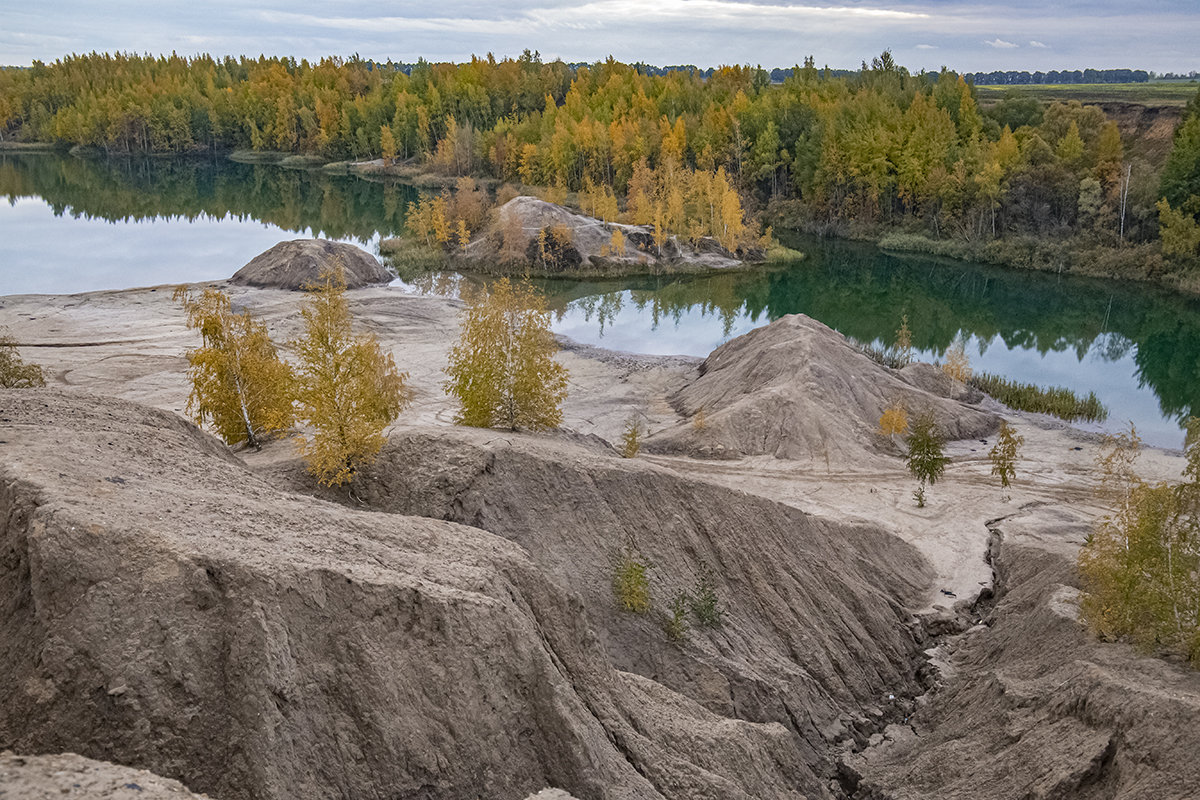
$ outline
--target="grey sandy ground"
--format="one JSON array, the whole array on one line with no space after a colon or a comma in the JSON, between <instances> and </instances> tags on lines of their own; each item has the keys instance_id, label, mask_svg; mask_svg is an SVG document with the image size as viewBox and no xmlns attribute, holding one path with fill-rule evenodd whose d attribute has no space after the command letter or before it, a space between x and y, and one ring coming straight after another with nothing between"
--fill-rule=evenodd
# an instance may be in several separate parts
<instances>
[{"instance_id":1,"label":"grey sandy ground","mask_svg":"<svg viewBox=\"0 0 1200 800\"><path fill-rule=\"evenodd\" d=\"M870 520L919 548L939 575L928 591L928 607L972 600L991 581L991 571L984 559L988 536L987 521L1007 516L1028 503L1064 503L1093 516L1101 511L1094 505L1096 440L1067 429L1046 429L1019 415L1007 414L1025 439L1014 487L1002 490L990 475L989 445L972 439L949 444L952 461L945 478L929 490L929 505L917 509L911 497L915 484L897 457L863 464L850 459L791 461L762 456L716 462L669 456L645 456L678 472L846 521ZM29 295L0 297L0 321L20 344L22 357L45 365L51 385L73 387L185 413L188 391L185 351L198 343L196 334L186 329L182 312L171 300L171 286L69 295ZM638 415L651 433L680 421L666 398L694 377L700 359L625 354L568 343L559 357L570 371L569 395L564 408L564 428L618 442L630 414ZM395 287L374 287L349 292L358 326L375 334L407 374L415 393L414 404L395 423L396 430L414 424L452 424L455 405L441 388L447 353L457 334L459 302L440 297L410 295ZM282 343L300 333L300 292L227 286L236 307L246 307L267 323L275 340ZM1150 480L1177 477L1184 463L1177 453L1147 449L1139 460L1139 470ZM294 455L288 443L278 441L259 453L242 454L252 467Z\"/></svg>"},{"instance_id":2,"label":"grey sandy ground","mask_svg":"<svg viewBox=\"0 0 1200 800\"><path fill-rule=\"evenodd\" d=\"M161 777L148 771L85 758L71 753L33 756L22 756L7 751L0 753L0 798L7 800L56 800L60 798L89 800L204 800L208 795L192 793L177 781Z\"/></svg>"}]
</instances>

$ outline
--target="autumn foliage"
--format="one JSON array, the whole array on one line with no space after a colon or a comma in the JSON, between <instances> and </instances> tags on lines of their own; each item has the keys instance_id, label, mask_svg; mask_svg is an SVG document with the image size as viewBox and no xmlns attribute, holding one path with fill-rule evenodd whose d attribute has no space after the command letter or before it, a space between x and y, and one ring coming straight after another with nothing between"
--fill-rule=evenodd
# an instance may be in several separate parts
<instances>
[{"instance_id":1,"label":"autumn foliage","mask_svg":"<svg viewBox=\"0 0 1200 800\"><path fill-rule=\"evenodd\" d=\"M24 362L17 352L15 341L8 335L0 334L0 388L31 388L44 386L45 382L42 369L38 364Z\"/></svg>"},{"instance_id":2,"label":"autumn foliage","mask_svg":"<svg viewBox=\"0 0 1200 800\"><path fill-rule=\"evenodd\" d=\"M227 444L245 442L258 449L263 439L286 431L294 422L292 370L280 359L264 324L253 319L249 312L233 313L229 296L217 289L207 288L198 294L181 285L173 296L185 310L188 328L199 330L203 346L187 351L192 388L186 408L198 424L208 423Z\"/></svg>"},{"instance_id":3,"label":"autumn foliage","mask_svg":"<svg viewBox=\"0 0 1200 800\"><path fill-rule=\"evenodd\" d=\"M1154 166L1131 154L1117 126L1100 108L1073 101L1044 104L1013 96L983 109L966 77L951 70L911 73L885 52L858 70L834 73L806 59L803 67L775 72L749 67L654 70L610 60L584 65L548 62L529 52L517 59L473 58L464 63L385 64L359 59L228 58L99 54L74 55L29 69L0 70L0 134L6 139L60 142L122 153L244 149L300 153L329 159L404 161L447 176L483 176L505 183L544 188L546 198L577 195L585 212L612 222L623 204L639 223L693 239L677 222L696 191L693 179L719 181L722 173L736 194L713 192L708 227L727 247L740 239L734 222L711 225L712 215L734 220L736 208L782 201L800 224L834 230L852 223L891 225L972 244L1008 237L1084 237L1101 243L1142 242L1160 237L1171 253L1195 253L1200 137L1195 100L1187 107L1159 188ZM1160 221L1153 205L1160 196L1169 201Z\"/></svg>"},{"instance_id":4,"label":"autumn foliage","mask_svg":"<svg viewBox=\"0 0 1200 800\"><path fill-rule=\"evenodd\" d=\"M961 334L955 338L946 354L946 359L942 367L943 372L952 379L964 383L970 380L972 373L963 336Z\"/></svg>"},{"instance_id":5,"label":"autumn foliage","mask_svg":"<svg viewBox=\"0 0 1200 800\"><path fill-rule=\"evenodd\" d=\"M514 286L504 277L488 290L481 290L462 314L460 340L451 350L444 389L458 401L460 407L455 419L459 424L477 427L523 428L537 430L557 427L562 420L561 405L566 395L567 370L553 358L558 348L550 329L549 318L541 294L525 283Z\"/></svg>"},{"instance_id":6,"label":"autumn foliage","mask_svg":"<svg viewBox=\"0 0 1200 800\"><path fill-rule=\"evenodd\" d=\"M486 192L471 177L464 177L456 181L455 191L444 190L436 195L428 195L408 204L405 225L408 234L428 246L438 246L446 249L465 248L472 234L483 225L490 204Z\"/></svg>"},{"instance_id":7,"label":"autumn foliage","mask_svg":"<svg viewBox=\"0 0 1200 800\"><path fill-rule=\"evenodd\" d=\"M1093 631L1105 639L1126 638L1148 650L1164 649L1182 653L1195 664L1200 664L1200 421L1193 418L1188 425L1187 462L1180 484L1146 483L1132 469L1140 442L1134 431L1109 439L1097 464L1103 479L1102 494L1112 510L1092 533L1078 557L1084 592L1080 606L1085 619Z\"/></svg>"},{"instance_id":8,"label":"autumn foliage","mask_svg":"<svg viewBox=\"0 0 1200 800\"><path fill-rule=\"evenodd\" d=\"M898 435L902 436L908 432L909 425L908 414L905 408L897 402L885 409L879 420L879 435L890 437Z\"/></svg>"},{"instance_id":9,"label":"autumn foliage","mask_svg":"<svg viewBox=\"0 0 1200 800\"><path fill-rule=\"evenodd\" d=\"M996 443L989 452L989 459L992 465L991 474L999 478L1002 487L1008 488L1015 477L1015 467L1020 449L1024 442L1024 438L1020 435L1006 422L1002 420Z\"/></svg>"},{"instance_id":10,"label":"autumn foliage","mask_svg":"<svg viewBox=\"0 0 1200 800\"><path fill-rule=\"evenodd\" d=\"M411 401L404 374L398 372L392 356L383 352L373 335L354 335L342 274L326 272L319 283L312 285L301 312L305 333L292 344L300 362L297 393L300 415L314 428L313 436L302 443L301 450L309 468L322 485L338 485L349 482L360 468L372 461L384 443L383 431Z\"/></svg>"}]
</instances>

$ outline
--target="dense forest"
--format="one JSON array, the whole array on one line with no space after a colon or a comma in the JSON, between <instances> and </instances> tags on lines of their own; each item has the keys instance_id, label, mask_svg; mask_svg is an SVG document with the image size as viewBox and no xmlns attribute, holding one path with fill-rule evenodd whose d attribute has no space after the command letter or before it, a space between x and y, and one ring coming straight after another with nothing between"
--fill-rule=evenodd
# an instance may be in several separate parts
<instances>
[{"instance_id":1,"label":"dense forest","mask_svg":"<svg viewBox=\"0 0 1200 800\"><path fill-rule=\"evenodd\" d=\"M1001 240L1030 248L1069 243L1088 258L1057 256L1069 270L1092 261L1095 248L1126 253L1124 274L1163 273L1194 287L1200 270L1200 97L1189 104L1165 165L1131 157L1116 124L1097 107L1012 97L981 110L971 82L951 71L911 74L885 53L855 73L837 75L807 62L778 84L765 69L723 66L707 74L683 69L655 73L611 60L585 66L543 61L528 52L518 59L475 58L463 64L417 64L407 71L357 59L326 59L316 63L275 58L150 57L92 54L0 72L0 134L6 140L51 141L115 153L250 149L319 155L327 160L382 158L417 163L432 173L479 176L580 195L685 234L695 190L716 180L736 188L744 203L789 225L831 233L867 235L904 231L896 246L955 241L979 247ZM1028 265L1054 268L1054 260L1028 255ZM1011 248L1000 260L1020 261Z\"/></svg>"}]
</instances>

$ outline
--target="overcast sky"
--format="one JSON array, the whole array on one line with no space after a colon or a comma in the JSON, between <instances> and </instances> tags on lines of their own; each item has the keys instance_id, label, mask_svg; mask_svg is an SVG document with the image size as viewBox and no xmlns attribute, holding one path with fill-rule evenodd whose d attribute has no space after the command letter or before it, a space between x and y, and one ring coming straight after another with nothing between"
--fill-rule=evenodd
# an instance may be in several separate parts
<instances>
[{"instance_id":1,"label":"overcast sky","mask_svg":"<svg viewBox=\"0 0 1200 800\"><path fill-rule=\"evenodd\" d=\"M0 64L27 65L36 59L48 62L73 52L106 51L227 55L289 55L299 58L354 54L380 60L464 60L473 54L518 55L526 48L569 61L594 61L611 55L622 61L709 66L748 63L769 67L794 65L811 53L819 66L851 68L888 48L899 63L915 71L947 66L960 71L1007 69L1037 70L1130 67L1164 72L1200 70L1200 0L1101 0L965 2L961 0L669 0L444 0L440 2L371 2L340 0L215 0L136 2L132 0L0 0Z\"/></svg>"}]
</instances>

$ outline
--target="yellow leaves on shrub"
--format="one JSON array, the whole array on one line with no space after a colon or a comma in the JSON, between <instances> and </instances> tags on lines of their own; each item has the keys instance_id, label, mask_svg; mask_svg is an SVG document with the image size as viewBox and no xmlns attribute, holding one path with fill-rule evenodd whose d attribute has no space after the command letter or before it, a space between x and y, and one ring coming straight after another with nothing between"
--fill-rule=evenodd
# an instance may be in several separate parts
<instances>
[{"instance_id":1,"label":"yellow leaves on shrub","mask_svg":"<svg viewBox=\"0 0 1200 800\"><path fill-rule=\"evenodd\" d=\"M640 451L642 434L642 427L640 421L631 416L626 423L622 438L622 448L621 453L624 458L633 458L637 456Z\"/></svg>"},{"instance_id":2,"label":"yellow leaves on shrub","mask_svg":"<svg viewBox=\"0 0 1200 800\"><path fill-rule=\"evenodd\" d=\"M528 239L525 234L521 219L517 213L504 213L501 231L502 241L500 257L503 262L521 262L525 257L525 252Z\"/></svg>"},{"instance_id":3,"label":"yellow leaves on shrub","mask_svg":"<svg viewBox=\"0 0 1200 800\"><path fill-rule=\"evenodd\" d=\"M0 388L30 388L46 386L42 369L38 364L24 362L17 352L15 340L6 335L0 335Z\"/></svg>"},{"instance_id":4,"label":"yellow leaves on shrub","mask_svg":"<svg viewBox=\"0 0 1200 800\"><path fill-rule=\"evenodd\" d=\"M546 202L558 205L562 205L566 202L568 191L566 185L560 181L551 186L541 188L539 192L540 197Z\"/></svg>"},{"instance_id":5,"label":"yellow leaves on shrub","mask_svg":"<svg viewBox=\"0 0 1200 800\"><path fill-rule=\"evenodd\" d=\"M688 237L694 241L704 237L711 237L730 252L761 245L756 226L749 225L735 183L721 166L714 170L680 168L673 170L665 167L655 170L643 157L633 168L633 173L628 184L625 221L637 225L653 226L654 245L660 250L672 235Z\"/></svg>"},{"instance_id":6,"label":"yellow leaves on shrub","mask_svg":"<svg viewBox=\"0 0 1200 800\"><path fill-rule=\"evenodd\" d=\"M448 211L448 201L445 195L421 198L418 202L408 203L405 225L410 235L430 246L443 246L450 242L452 233L451 222Z\"/></svg>"},{"instance_id":7,"label":"yellow leaves on shrub","mask_svg":"<svg viewBox=\"0 0 1200 800\"><path fill-rule=\"evenodd\" d=\"M1081 611L1090 628L1104 639L1127 638L1146 649L1164 648L1185 654L1194 664L1200 664L1200 420L1192 419L1188 426L1187 464L1181 484L1146 484L1131 469L1140 443L1135 432L1108 440L1097 462L1102 478L1101 498L1109 502L1113 510L1093 531L1079 554L1079 568L1085 592L1081 599Z\"/></svg>"},{"instance_id":8,"label":"yellow leaves on shrub","mask_svg":"<svg viewBox=\"0 0 1200 800\"><path fill-rule=\"evenodd\" d=\"M541 294L527 283L514 286L505 277L476 297L461 315L460 341L451 350L443 389L458 401L460 408L454 420L459 424L476 427L499 427L538 430L555 428L562 422L561 404L566 395L567 370L554 359L558 346L550 330L550 318Z\"/></svg>"},{"instance_id":9,"label":"yellow leaves on shrub","mask_svg":"<svg viewBox=\"0 0 1200 800\"><path fill-rule=\"evenodd\" d=\"M491 204L486 191L477 181L470 177L461 177L457 180L453 193L447 196L447 207L446 212L449 218L455 221L456 226L463 222L469 230L478 230L484 223Z\"/></svg>"},{"instance_id":10,"label":"yellow leaves on shrub","mask_svg":"<svg viewBox=\"0 0 1200 800\"><path fill-rule=\"evenodd\" d=\"M624 255L626 243L624 233L619 229L613 229L609 243L604 246L601 251L601 256L608 257L620 257Z\"/></svg>"},{"instance_id":11,"label":"yellow leaves on shrub","mask_svg":"<svg viewBox=\"0 0 1200 800\"><path fill-rule=\"evenodd\" d=\"M558 223L550 228L550 233L553 243L560 248L565 248L573 244L573 233L570 227L563 223Z\"/></svg>"},{"instance_id":12,"label":"yellow leaves on shrub","mask_svg":"<svg viewBox=\"0 0 1200 800\"><path fill-rule=\"evenodd\" d=\"M395 138L389 125L382 125L380 131L380 148L383 165L385 167L391 166L395 160L396 156L396 147Z\"/></svg>"},{"instance_id":13,"label":"yellow leaves on shrub","mask_svg":"<svg viewBox=\"0 0 1200 800\"><path fill-rule=\"evenodd\" d=\"M605 222L612 222L618 217L619 213L618 201L611 187L605 183L597 184L588 176L584 182L584 186L581 198L584 212L590 216Z\"/></svg>"},{"instance_id":14,"label":"yellow leaves on shrub","mask_svg":"<svg viewBox=\"0 0 1200 800\"><path fill-rule=\"evenodd\" d=\"M1173 209L1167 199L1163 197L1155 206L1158 212L1160 237L1163 253L1169 256L1184 257L1195 256L1200 248L1200 227L1194 215L1181 208Z\"/></svg>"},{"instance_id":15,"label":"yellow leaves on shrub","mask_svg":"<svg viewBox=\"0 0 1200 800\"><path fill-rule=\"evenodd\" d=\"M902 436L907 433L909 426L908 412L901 404L897 403L885 409L879 421L879 435L890 437L898 435Z\"/></svg>"},{"instance_id":16,"label":"yellow leaves on shrub","mask_svg":"<svg viewBox=\"0 0 1200 800\"><path fill-rule=\"evenodd\" d=\"M312 438L301 443L301 452L311 471L322 485L339 485L351 480L361 467L372 462L384 443L383 429L410 403L410 393L405 384L406 375L398 372L392 356L384 353L373 335L353 335L344 277L340 270L323 274L321 283L307 287L310 293L301 311L305 335L292 343L301 363L298 379L298 398L301 414L315 429Z\"/></svg>"},{"instance_id":17,"label":"yellow leaves on shrub","mask_svg":"<svg viewBox=\"0 0 1200 800\"><path fill-rule=\"evenodd\" d=\"M953 379L965 383L970 379L972 373L965 347L965 340L960 334L952 343L946 354L946 360L942 367L943 372Z\"/></svg>"},{"instance_id":18,"label":"yellow leaves on shrub","mask_svg":"<svg viewBox=\"0 0 1200 800\"><path fill-rule=\"evenodd\" d=\"M292 426L295 419L292 396L294 379L290 367L280 360L264 324L253 319L248 311L238 314L233 313L229 297L218 289L207 288L197 296L181 285L172 296L186 312L188 329L199 329L204 345L186 352L192 388L186 409L198 424L210 423L217 434L230 445L244 441L258 449L263 438L283 432Z\"/></svg>"}]
</instances>

